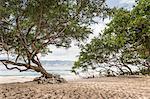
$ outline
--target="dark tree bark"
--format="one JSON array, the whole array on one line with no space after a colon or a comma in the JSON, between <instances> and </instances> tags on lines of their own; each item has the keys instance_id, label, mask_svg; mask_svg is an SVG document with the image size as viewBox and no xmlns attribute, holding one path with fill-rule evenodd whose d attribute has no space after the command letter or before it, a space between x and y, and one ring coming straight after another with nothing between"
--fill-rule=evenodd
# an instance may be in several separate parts
<instances>
[{"instance_id":1,"label":"dark tree bark","mask_svg":"<svg viewBox=\"0 0 150 99\"><path fill-rule=\"evenodd\" d=\"M55 78L55 75L52 74L47 72L39 62L39 65L37 66L29 65L22 63L17 63L12 61L4 60L0 60L8 70L11 70L16 69L20 71L21 72L29 70L31 70L41 73L43 77L48 78ZM10 67L12 68L8 67L8 63L9 64L16 66L17 67ZM21 69L21 67L25 67L27 69Z\"/></svg>"}]
</instances>

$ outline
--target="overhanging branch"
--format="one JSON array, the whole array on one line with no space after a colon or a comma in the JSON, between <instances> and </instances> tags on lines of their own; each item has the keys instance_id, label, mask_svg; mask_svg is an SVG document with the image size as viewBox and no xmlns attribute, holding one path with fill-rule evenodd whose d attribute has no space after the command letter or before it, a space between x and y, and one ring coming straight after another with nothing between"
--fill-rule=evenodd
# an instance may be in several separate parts
<instances>
[{"instance_id":1,"label":"overhanging branch","mask_svg":"<svg viewBox=\"0 0 150 99\"><path fill-rule=\"evenodd\" d=\"M6 60L0 60L0 62L2 62L5 66L7 69L8 65L7 67L6 65L9 64L22 67L24 67L29 70L29 69L33 70L37 72L41 72L40 71L39 67L35 66L22 63L16 63L12 61ZM17 68L15 67L11 68L8 68L10 70L14 69L18 69L20 71L18 68L18 67ZM24 71L26 70L21 70Z\"/></svg>"},{"instance_id":2,"label":"overhanging branch","mask_svg":"<svg viewBox=\"0 0 150 99\"><path fill-rule=\"evenodd\" d=\"M16 69L20 71L21 72L29 70L27 69L29 68L23 69L21 69L17 67L12 67L10 68L6 65L8 64L6 64L3 62L2 61L3 65L7 68L5 69L11 70Z\"/></svg>"}]
</instances>

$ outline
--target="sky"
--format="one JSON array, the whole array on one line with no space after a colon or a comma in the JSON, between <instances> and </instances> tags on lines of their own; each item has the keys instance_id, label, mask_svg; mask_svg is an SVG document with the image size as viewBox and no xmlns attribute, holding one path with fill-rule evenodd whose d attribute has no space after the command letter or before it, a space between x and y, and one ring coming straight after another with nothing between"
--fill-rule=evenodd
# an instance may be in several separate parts
<instances>
[{"instance_id":1,"label":"sky","mask_svg":"<svg viewBox=\"0 0 150 99\"><path fill-rule=\"evenodd\" d=\"M80 50L76 45L75 47L75 43L70 44L72 45L72 47L68 49L62 48L57 48L53 46L50 46L50 48L52 51L53 52L45 56L40 58L42 60L66 60L73 61L77 60L79 55ZM135 4L135 0L106 0L107 5L110 7L123 7L127 9L131 9L134 4ZM97 35L106 27L106 23L110 22L110 20L108 19L103 20L105 21L100 20L99 23L100 24L97 24L91 25L91 29L93 29L93 35L90 35L88 42L95 36L99 36Z\"/></svg>"}]
</instances>

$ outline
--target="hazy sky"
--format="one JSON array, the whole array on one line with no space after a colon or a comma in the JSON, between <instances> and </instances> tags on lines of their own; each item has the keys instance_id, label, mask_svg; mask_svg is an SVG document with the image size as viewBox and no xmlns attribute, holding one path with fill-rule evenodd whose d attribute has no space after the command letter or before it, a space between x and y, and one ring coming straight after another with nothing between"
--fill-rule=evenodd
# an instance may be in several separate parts
<instances>
[{"instance_id":1,"label":"hazy sky","mask_svg":"<svg viewBox=\"0 0 150 99\"><path fill-rule=\"evenodd\" d=\"M50 48L53 52L53 53L46 55L48 56L42 57L41 56L42 61L43 59L46 60L72 60L72 61L76 60L78 55L79 55L80 50L76 45L75 47L73 43L72 46L72 47L68 49L61 48L57 48L53 46L50 47ZM108 5L111 7L115 7L113 6L119 7L123 7L129 9L131 9L133 5L135 2L135 0L106 0ZM110 21L107 19L104 21L100 21L99 24L92 25L91 28L93 29L93 33L95 34L91 35L90 34L90 39L93 37L98 35L100 31L102 31L105 27L107 25L104 25Z\"/></svg>"}]
</instances>

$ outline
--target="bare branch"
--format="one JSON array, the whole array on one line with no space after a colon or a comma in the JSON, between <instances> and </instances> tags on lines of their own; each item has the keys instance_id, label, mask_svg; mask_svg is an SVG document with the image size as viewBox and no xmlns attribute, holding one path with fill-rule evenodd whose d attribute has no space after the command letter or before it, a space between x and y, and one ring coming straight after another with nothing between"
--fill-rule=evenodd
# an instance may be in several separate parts
<instances>
[{"instance_id":1,"label":"bare branch","mask_svg":"<svg viewBox=\"0 0 150 99\"><path fill-rule=\"evenodd\" d=\"M26 50L25 50L27 54L27 57L31 58L29 57L31 57L31 53L30 50L29 50L27 45L24 41L22 37L19 25L19 17L17 17L16 20L16 25L18 32L18 37L20 40L20 42Z\"/></svg>"},{"instance_id":2,"label":"bare branch","mask_svg":"<svg viewBox=\"0 0 150 99\"><path fill-rule=\"evenodd\" d=\"M25 67L28 69L31 69L37 72L41 72L40 71L39 67L35 66L22 63L16 63L12 61L6 60L0 60L0 62L4 63L5 64L9 64L18 66Z\"/></svg>"},{"instance_id":3,"label":"bare branch","mask_svg":"<svg viewBox=\"0 0 150 99\"><path fill-rule=\"evenodd\" d=\"M0 60L2 62L8 64L19 66L23 66L28 67L26 64L20 63L16 63L12 61L6 60Z\"/></svg>"},{"instance_id":4,"label":"bare branch","mask_svg":"<svg viewBox=\"0 0 150 99\"><path fill-rule=\"evenodd\" d=\"M54 39L58 38L60 36L62 35L62 33L66 30L67 26L64 27L63 30L60 31L57 35L51 36L47 42L42 44L42 46L34 51L32 52L32 57L34 57L39 52L40 49L46 47L47 45L49 45L49 44L55 44L53 43L55 40ZM53 42L52 42L53 41Z\"/></svg>"},{"instance_id":5,"label":"bare branch","mask_svg":"<svg viewBox=\"0 0 150 99\"><path fill-rule=\"evenodd\" d=\"M26 36L28 36L30 32L34 26L35 25L31 25L28 30L26 34Z\"/></svg>"},{"instance_id":6,"label":"bare branch","mask_svg":"<svg viewBox=\"0 0 150 99\"><path fill-rule=\"evenodd\" d=\"M5 69L11 70L16 69L20 71L21 72L29 70L27 69L29 68L23 69L21 69L17 67L12 67L10 68L6 65L8 64L6 64L3 62L2 61L3 65L7 68Z\"/></svg>"},{"instance_id":7,"label":"bare branch","mask_svg":"<svg viewBox=\"0 0 150 99\"><path fill-rule=\"evenodd\" d=\"M16 64L20 56L20 54L18 54L16 58L15 62Z\"/></svg>"}]
</instances>

